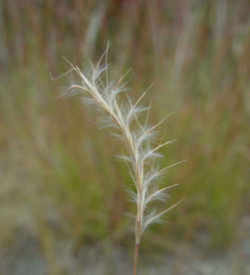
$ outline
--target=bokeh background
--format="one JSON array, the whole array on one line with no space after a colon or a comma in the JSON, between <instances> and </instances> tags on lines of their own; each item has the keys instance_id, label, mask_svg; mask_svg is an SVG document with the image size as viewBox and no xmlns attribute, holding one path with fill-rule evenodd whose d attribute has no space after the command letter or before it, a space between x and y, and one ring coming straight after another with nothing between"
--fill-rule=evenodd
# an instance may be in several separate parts
<instances>
[{"instance_id":1,"label":"bokeh background","mask_svg":"<svg viewBox=\"0 0 250 275\"><path fill-rule=\"evenodd\" d=\"M70 68L63 57L84 68L89 67L89 61L96 62L110 43L109 61L111 73L115 79L130 70L125 79L132 98L136 98L153 83L143 103L152 105L150 122L156 122L170 113L175 112L159 131L160 139L176 138L177 142L164 149L162 164L166 165L181 160L188 160L185 164L172 168L162 181L162 185L180 183L179 187L172 191L169 203L185 198L184 202L167 216L163 224L153 226L145 235L142 250L142 258L157 254L182 255L184 259L198 249L207 255L227 255L231 251L240 250L235 264L245 275L242 260L250 257L250 80L250 2L246 0L197 0L155 1L143 0L1 0L0 5L0 219L0 267L2 274L117 274L110 266L115 265L130 269L131 248L133 244L133 223L128 214L135 210L127 191L132 184L126 166L114 157L124 151L123 146L111 138L109 131L99 129L96 113L82 104L78 97L70 98L60 97L77 78L72 74L56 79ZM105 263L98 272L87 273L86 259ZM172 274L190 274L176 264ZM163 269L159 272L143 274L169 274ZM106 255L114 255L106 261ZM165 266L164 262L153 266ZM200 257L200 251L193 259Z\"/></svg>"}]
</instances>

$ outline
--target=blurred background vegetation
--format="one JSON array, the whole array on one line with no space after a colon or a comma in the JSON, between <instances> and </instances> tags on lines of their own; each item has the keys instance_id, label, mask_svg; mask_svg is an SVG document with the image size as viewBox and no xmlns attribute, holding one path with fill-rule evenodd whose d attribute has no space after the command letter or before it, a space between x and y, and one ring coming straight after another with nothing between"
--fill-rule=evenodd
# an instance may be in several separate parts
<instances>
[{"instance_id":1,"label":"blurred background vegetation","mask_svg":"<svg viewBox=\"0 0 250 275\"><path fill-rule=\"evenodd\" d=\"M184 203L169 215L166 223L152 227L145 235L145 247L170 247L178 241L204 241L206 247L226 248L236 240L241 218L250 214L250 126L250 2L246 0L199 1L179 0L174 1L118 0L103 1L93 0L14 0L0 2L0 172L0 193L1 245L12 242L19 230L28 231L39 239L50 257L54 242L61 238L75 239L75 249L82 245L105 240L112 243L120 243L129 247L133 240L132 223L126 214L134 210L127 191L131 184L126 166L114 157L123 151L123 147L109 136L107 131L98 129L95 113L81 104L79 98L64 99L60 97L74 79L72 75L56 80L51 76L58 76L69 69L62 57L82 66L98 59L106 47L108 40L111 46L109 61L114 78L131 69L126 79L132 97L136 97L153 83L145 101L152 105L151 121L156 122L171 112L175 112L160 130L159 135L165 138L176 138L177 142L165 149L162 164L166 165L185 159L186 163L171 169L161 184L179 183L180 187L173 191L170 202L185 198Z\"/></svg>"}]
</instances>

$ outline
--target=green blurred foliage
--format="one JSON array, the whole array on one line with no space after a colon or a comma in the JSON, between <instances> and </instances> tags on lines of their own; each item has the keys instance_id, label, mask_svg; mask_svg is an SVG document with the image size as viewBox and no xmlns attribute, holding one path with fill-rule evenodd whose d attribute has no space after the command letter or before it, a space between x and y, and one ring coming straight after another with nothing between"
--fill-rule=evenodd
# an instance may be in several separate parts
<instances>
[{"instance_id":1,"label":"green blurred foliage","mask_svg":"<svg viewBox=\"0 0 250 275\"><path fill-rule=\"evenodd\" d=\"M161 184L179 183L180 187L172 192L170 203L184 197L182 205L167 217L167 222L153 227L146 240L159 245L176 240L197 240L201 231L209 236L209 246L224 247L234 241L242 215L249 215L250 183L250 132L249 128L250 108L250 30L249 1L77 1L33 1L2 1L0 8L0 28L1 32L0 49L1 82L0 93L0 164L1 169L0 214L5 225L2 229L2 239L20 226L30 229L41 237L40 224L51 229L57 239L60 234L69 236L81 242L95 242L100 239L128 243L128 238L133 238L132 232L133 226L126 214L134 210L127 191L132 185L126 165L114 158L125 150L106 130L99 130L95 112L81 104L79 98L60 98L75 77L71 75L58 80L51 79L50 74L59 75L68 69L61 56L65 56L74 63L81 64L86 60L97 60L109 41L111 45L110 59L112 75L117 78L131 67L133 72L127 76L132 97L137 97L143 89L154 83L145 100L152 103L151 122L157 121L171 112L176 112L159 131L159 135L165 138L177 138L177 142L164 150L163 165L186 159L186 163L170 170Z\"/></svg>"}]
</instances>

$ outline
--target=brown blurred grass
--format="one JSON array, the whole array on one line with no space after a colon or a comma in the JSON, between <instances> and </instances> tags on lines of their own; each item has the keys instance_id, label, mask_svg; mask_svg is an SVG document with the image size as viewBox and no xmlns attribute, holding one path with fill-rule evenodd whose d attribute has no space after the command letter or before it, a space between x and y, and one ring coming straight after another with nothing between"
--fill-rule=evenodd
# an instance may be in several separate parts
<instances>
[{"instance_id":1,"label":"brown blurred grass","mask_svg":"<svg viewBox=\"0 0 250 275\"><path fill-rule=\"evenodd\" d=\"M147 238L153 243L167 243L174 239L197 240L201 231L209 235L209 245L220 247L228 246L236 237L238 226L243 215L249 215L249 178L250 160L249 156L250 134L249 126L250 108L250 50L250 22L248 1L213 1L205 2L180 0L167 4L163 1L76 1L2 1L0 27L3 31L0 47L1 86L0 91L0 128L1 206L0 215L4 225L1 230L2 241L18 228L23 227L44 239L44 232L51 231L54 238L67 235L81 242L94 242L105 239L127 243L127 235L131 236L129 219L125 215L131 208L125 187L131 184L125 166L113 157L121 150L120 145L113 142L107 133L96 130L92 117L76 98L67 100L57 97L66 90L72 76L58 80L51 80L49 73L56 75L68 70L62 59L62 55L78 64L87 59L96 60L109 40L111 44L110 60L114 77L132 67L128 79L132 97L136 95L153 83L146 100L152 103L152 120L156 121L174 110L175 114L161 130L164 136L177 139L177 143L166 150L163 162L168 164L185 159L187 163L171 170L164 181L182 184L173 194L172 199L184 197L186 202L169 216L167 223L153 228L153 233Z\"/></svg>"}]
</instances>

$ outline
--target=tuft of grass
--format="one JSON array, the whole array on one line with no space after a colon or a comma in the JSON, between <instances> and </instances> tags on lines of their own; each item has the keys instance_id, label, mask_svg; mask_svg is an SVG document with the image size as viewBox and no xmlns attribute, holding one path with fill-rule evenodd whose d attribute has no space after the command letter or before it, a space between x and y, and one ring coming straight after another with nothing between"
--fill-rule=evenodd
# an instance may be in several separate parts
<instances>
[{"instance_id":1,"label":"tuft of grass","mask_svg":"<svg viewBox=\"0 0 250 275\"><path fill-rule=\"evenodd\" d=\"M133 200L136 204L136 213L134 235L135 233L134 271L135 275L137 274L137 266L139 254L139 249L143 233L150 225L159 221L161 217L177 206L180 202L174 204L163 210L159 211L152 207L152 203L156 201L166 201L169 190L177 186L177 184L169 185L162 188L157 184L157 180L165 174L168 169L178 164L178 162L163 168L160 167L157 160L163 156L158 152L161 148L174 142L174 140L168 140L162 143L155 145L156 130L161 126L165 119L154 125L150 125L148 121L149 107L140 105L146 93L145 91L134 104L128 94L126 99L122 99L121 95L125 90L122 84L122 78L115 82L109 81L109 74L106 61L104 66L102 66L102 61L108 52L105 53L96 65L92 65L92 69L90 75L84 74L79 67L74 65L69 62L72 70L77 73L81 80L80 84L73 84L69 89L67 95L77 95L82 97L84 103L97 107L98 110L102 112L102 127L107 128L113 128L112 134L126 145L127 150L127 154L118 157L128 163L130 174L135 188L131 192ZM140 119L142 113L146 113L145 120Z\"/></svg>"}]
</instances>

